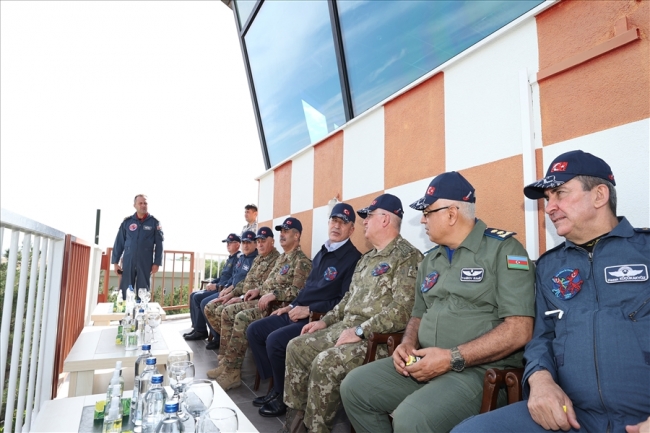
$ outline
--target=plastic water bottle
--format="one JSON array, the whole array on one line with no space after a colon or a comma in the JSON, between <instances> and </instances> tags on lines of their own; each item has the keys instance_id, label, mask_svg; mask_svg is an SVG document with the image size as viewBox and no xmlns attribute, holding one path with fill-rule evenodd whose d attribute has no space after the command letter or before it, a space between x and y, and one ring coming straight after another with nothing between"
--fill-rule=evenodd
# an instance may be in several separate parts
<instances>
[{"instance_id":1,"label":"plastic water bottle","mask_svg":"<svg viewBox=\"0 0 650 433\"><path fill-rule=\"evenodd\" d=\"M153 431L164 417L164 408L167 397L166 392L163 387L163 374L154 374L151 379L151 386L143 398L143 407L142 426L148 431Z\"/></svg>"},{"instance_id":2,"label":"plastic water bottle","mask_svg":"<svg viewBox=\"0 0 650 433\"><path fill-rule=\"evenodd\" d=\"M120 392L116 395L121 398L123 392L124 386L124 380L121 376L122 361L117 361L114 372L107 390L107 399L106 397L107 402L111 401L111 400L114 395L116 389ZM118 386L118 388L113 387Z\"/></svg>"},{"instance_id":3,"label":"plastic water bottle","mask_svg":"<svg viewBox=\"0 0 650 433\"><path fill-rule=\"evenodd\" d=\"M143 353L137 358L135 362L134 379L134 385L132 397L131 402L131 413L135 413L137 409L137 401L139 397L139 387L140 375L144 370L146 366L146 359L151 357L151 345L143 345L142 348Z\"/></svg>"},{"instance_id":4,"label":"plastic water bottle","mask_svg":"<svg viewBox=\"0 0 650 433\"><path fill-rule=\"evenodd\" d=\"M143 397L150 388L152 375L159 373L156 367L156 357L150 357L146 359L146 366L144 370L139 376L137 393L138 395L135 416L133 419L134 424L139 425L141 424L143 411ZM136 391L134 388L134 395Z\"/></svg>"},{"instance_id":5,"label":"plastic water bottle","mask_svg":"<svg viewBox=\"0 0 650 433\"><path fill-rule=\"evenodd\" d=\"M165 404L165 416L156 428L155 433L175 433L184 432L184 426L182 422L177 415L179 407L179 402L174 400L169 402Z\"/></svg>"},{"instance_id":6,"label":"plastic water bottle","mask_svg":"<svg viewBox=\"0 0 650 433\"><path fill-rule=\"evenodd\" d=\"M121 433L122 429L122 423L123 413L121 399L119 395L119 385L115 385L112 392L113 396L109 402L105 413L102 433Z\"/></svg>"},{"instance_id":7,"label":"plastic water bottle","mask_svg":"<svg viewBox=\"0 0 650 433\"><path fill-rule=\"evenodd\" d=\"M135 306L135 298L136 298L134 290L132 286L133 285L129 285L127 290L126 293L126 311L128 312L132 311Z\"/></svg>"},{"instance_id":8,"label":"plastic water bottle","mask_svg":"<svg viewBox=\"0 0 650 433\"><path fill-rule=\"evenodd\" d=\"M137 330L136 331L138 334L138 345L140 346L145 343L144 342L144 332L145 322L144 309L140 308L138 313L136 317Z\"/></svg>"}]
</instances>

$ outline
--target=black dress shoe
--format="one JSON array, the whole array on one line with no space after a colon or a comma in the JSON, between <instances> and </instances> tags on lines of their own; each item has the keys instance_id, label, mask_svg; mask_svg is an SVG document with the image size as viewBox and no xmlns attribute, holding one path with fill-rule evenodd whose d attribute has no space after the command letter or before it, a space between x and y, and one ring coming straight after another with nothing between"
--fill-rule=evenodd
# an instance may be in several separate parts
<instances>
[{"instance_id":1,"label":"black dress shoe","mask_svg":"<svg viewBox=\"0 0 650 433\"><path fill-rule=\"evenodd\" d=\"M184 337L188 336L195 332L193 328L192 330L183 334L183 338Z\"/></svg>"},{"instance_id":2,"label":"black dress shoe","mask_svg":"<svg viewBox=\"0 0 650 433\"><path fill-rule=\"evenodd\" d=\"M220 345L220 339L218 338L214 338L213 340L206 345L206 350L214 350L219 349Z\"/></svg>"},{"instance_id":3,"label":"black dress shoe","mask_svg":"<svg viewBox=\"0 0 650 433\"><path fill-rule=\"evenodd\" d=\"M256 407L261 407L263 406L271 400L276 398L277 397L279 393L275 392L272 388L267 395L261 397L257 397L257 398L253 400L253 405Z\"/></svg>"},{"instance_id":4,"label":"black dress shoe","mask_svg":"<svg viewBox=\"0 0 650 433\"><path fill-rule=\"evenodd\" d=\"M186 341L187 340L189 341L192 340L202 340L207 338L207 333L200 333L195 331L195 332L192 333L184 337Z\"/></svg>"},{"instance_id":5,"label":"black dress shoe","mask_svg":"<svg viewBox=\"0 0 650 433\"><path fill-rule=\"evenodd\" d=\"M279 393L276 398L271 400L259 409L259 415L266 417L277 417L281 416L285 414L287 410L287 406L283 403L283 394Z\"/></svg>"}]
</instances>

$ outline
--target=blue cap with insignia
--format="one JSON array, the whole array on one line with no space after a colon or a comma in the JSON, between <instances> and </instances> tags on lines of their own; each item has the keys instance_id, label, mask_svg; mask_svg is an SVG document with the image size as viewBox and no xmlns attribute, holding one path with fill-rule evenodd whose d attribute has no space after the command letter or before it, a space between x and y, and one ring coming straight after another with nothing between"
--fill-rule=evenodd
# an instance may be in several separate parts
<instances>
[{"instance_id":1,"label":"blue cap with insignia","mask_svg":"<svg viewBox=\"0 0 650 433\"><path fill-rule=\"evenodd\" d=\"M601 178L615 185L614 176L610 167L604 160L581 150L576 150L561 154L553 160L548 169L545 177L525 187L524 192L525 196L531 199L540 199L544 198L544 190L558 187L576 177L581 175Z\"/></svg>"},{"instance_id":2,"label":"blue cap with insignia","mask_svg":"<svg viewBox=\"0 0 650 433\"><path fill-rule=\"evenodd\" d=\"M476 200L474 187L458 172L453 171L440 174L433 179L428 186L424 196L410 205L411 208L422 211L439 199L444 199L456 201L461 201L471 203L475 203Z\"/></svg>"},{"instance_id":3,"label":"blue cap with insignia","mask_svg":"<svg viewBox=\"0 0 650 433\"><path fill-rule=\"evenodd\" d=\"M274 236L272 230L268 227L262 227L258 229L257 236L256 235L255 239L265 239L269 237L273 238Z\"/></svg>"},{"instance_id":4,"label":"blue cap with insignia","mask_svg":"<svg viewBox=\"0 0 650 433\"><path fill-rule=\"evenodd\" d=\"M284 220L284 222L280 225L275 226L276 231L280 231L283 229L296 229L300 234L302 231L302 227L301 223L298 219L291 217L289 217Z\"/></svg>"},{"instance_id":5,"label":"blue cap with insignia","mask_svg":"<svg viewBox=\"0 0 650 433\"><path fill-rule=\"evenodd\" d=\"M356 218L353 207L346 203L337 203L333 208L330 215L330 218L335 217L339 218L347 222L355 222Z\"/></svg>"},{"instance_id":6,"label":"blue cap with insignia","mask_svg":"<svg viewBox=\"0 0 650 433\"><path fill-rule=\"evenodd\" d=\"M256 233L250 230L243 233L242 234L242 241L245 242L254 242L256 238Z\"/></svg>"},{"instance_id":7,"label":"blue cap with insignia","mask_svg":"<svg viewBox=\"0 0 650 433\"><path fill-rule=\"evenodd\" d=\"M379 208L390 212L402 218L403 212L401 200L397 197L391 194L386 193L381 195L374 199L370 205L362 209L357 211L357 213L360 217L365 219L369 212Z\"/></svg>"},{"instance_id":8,"label":"blue cap with insignia","mask_svg":"<svg viewBox=\"0 0 650 433\"><path fill-rule=\"evenodd\" d=\"M236 234L234 233L230 233L227 238L222 241L223 242L241 242L241 238Z\"/></svg>"}]
</instances>

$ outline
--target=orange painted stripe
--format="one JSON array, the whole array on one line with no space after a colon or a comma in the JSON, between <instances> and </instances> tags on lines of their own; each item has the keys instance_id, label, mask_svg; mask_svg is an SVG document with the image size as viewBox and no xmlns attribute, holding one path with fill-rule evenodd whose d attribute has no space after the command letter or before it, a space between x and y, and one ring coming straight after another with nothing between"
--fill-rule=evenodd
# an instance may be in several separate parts
<instances>
[{"instance_id":1,"label":"orange painted stripe","mask_svg":"<svg viewBox=\"0 0 650 433\"><path fill-rule=\"evenodd\" d=\"M390 188L433 176L445 171L445 122L444 99L444 74L440 72L412 89L386 104L384 108L385 128L384 188Z\"/></svg>"},{"instance_id":2,"label":"orange painted stripe","mask_svg":"<svg viewBox=\"0 0 650 433\"><path fill-rule=\"evenodd\" d=\"M344 136L342 131L329 137L314 147L314 183L313 206L316 207L327 205L332 198L336 197L340 200L342 196L343 172L343 148Z\"/></svg>"},{"instance_id":3,"label":"orange painted stripe","mask_svg":"<svg viewBox=\"0 0 650 433\"><path fill-rule=\"evenodd\" d=\"M291 179L292 161L288 161L274 170L274 189L273 218L281 217L290 214L291 196Z\"/></svg>"}]
</instances>

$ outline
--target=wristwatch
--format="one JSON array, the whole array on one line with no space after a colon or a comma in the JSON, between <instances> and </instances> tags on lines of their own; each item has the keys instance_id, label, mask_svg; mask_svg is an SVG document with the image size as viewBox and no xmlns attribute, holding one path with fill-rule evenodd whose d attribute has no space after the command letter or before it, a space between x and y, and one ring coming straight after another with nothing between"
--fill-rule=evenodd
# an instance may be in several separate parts
<instances>
[{"instance_id":1,"label":"wristwatch","mask_svg":"<svg viewBox=\"0 0 650 433\"><path fill-rule=\"evenodd\" d=\"M458 347L453 347L451 350L451 359L450 363L451 365L451 369L456 372L462 372L465 367L465 360L459 351Z\"/></svg>"},{"instance_id":2,"label":"wristwatch","mask_svg":"<svg viewBox=\"0 0 650 433\"><path fill-rule=\"evenodd\" d=\"M357 336L362 339L365 339L364 333L362 328L360 325L356 327L355 332L356 336Z\"/></svg>"},{"instance_id":3,"label":"wristwatch","mask_svg":"<svg viewBox=\"0 0 650 433\"><path fill-rule=\"evenodd\" d=\"M240 298L242 300L244 300L245 296L246 295L241 295Z\"/></svg>"}]
</instances>

